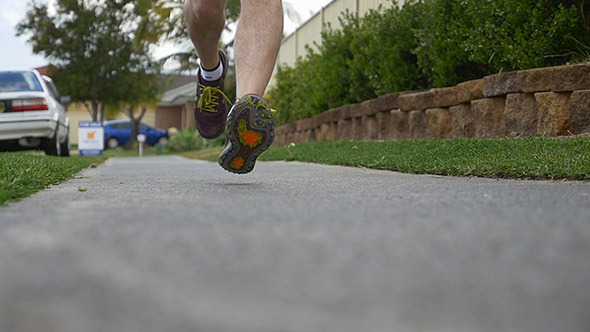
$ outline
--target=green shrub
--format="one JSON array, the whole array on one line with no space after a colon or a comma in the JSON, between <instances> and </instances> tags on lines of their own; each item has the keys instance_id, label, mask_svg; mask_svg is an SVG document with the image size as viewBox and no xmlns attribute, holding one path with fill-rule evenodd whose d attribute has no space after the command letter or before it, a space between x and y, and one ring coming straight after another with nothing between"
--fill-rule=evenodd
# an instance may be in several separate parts
<instances>
[{"instance_id":1,"label":"green shrub","mask_svg":"<svg viewBox=\"0 0 590 332\"><path fill-rule=\"evenodd\" d=\"M169 139L166 147L170 151L189 151L198 150L210 147L220 146L224 144L224 138L222 137L212 140L208 140L199 135L198 131L193 128L187 128L177 132Z\"/></svg>"},{"instance_id":2,"label":"green shrub","mask_svg":"<svg viewBox=\"0 0 590 332\"><path fill-rule=\"evenodd\" d=\"M416 37L419 41L413 52L417 57L419 66L422 72L427 78L427 87L435 87L450 86L462 81L480 78L491 72L490 66L486 63L472 62L469 57L469 52L463 47L464 42L456 31L456 20L460 19L462 5L468 1L461 2L454 0L433 0L427 1L421 12L424 18L424 25L415 31Z\"/></svg>"},{"instance_id":3,"label":"green shrub","mask_svg":"<svg viewBox=\"0 0 590 332\"><path fill-rule=\"evenodd\" d=\"M396 0L392 0L392 8L371 11L361 18L348 12L340 16L341 29L335 30L327 26L322 35L322 43L313 50L309 47L305 56L298 59L294 67L280 66L276 78L276 84L269 92L270 105L280 111L276 116L279 124L313 116L327 109L350 103L359 102L391 92L425 89L446 86L500 72L586 61L590 58L590 5L584 5L586 0L409 0L400 9Z\"/></svg>"},{"instance_id":4,"label":"green shrub","mask_svg":"<svg viewBox=\"0 0 590 332\"><path fill-rule=\"evenodd\" d=\"M413 1L407 1L401 9L396 5L386 10L372 10L361 19L347 15L345 23L348 29L354 23L354 28L349 34L354 36L350 42L351 53L354 55L349 63L351 75L350 76L357 79L351 83L351 96L353 101L357 102L392 92L421 89L428 87L426 77L419 68L417 56L412 51L418 47L418 41L415 35L415 31L424 25L424 18L421 14L424 4Z\"/></svg>"},{"instance_id":5,"label":"green shrub","mask_svg":"<svg viewBox=\"0 0 590 332\"><path fill-rule=\"evenodd\" d=\"M455 85L459 82L501 72L558 65L582 60L586 51L590 50L590 29L584 26L582 1L532 0L432 0L426 2L424 14L426 18L425 25L417 31L420 46L415 51L424 74L428 76L430 85L436 87Z\"/></svg>"},{"instance_id":6,"label":"green shrub","mask_svg":"<svg viewBox=\"0 0 590 332\"><path fill-rule=\"evenodd\" d=\"M274 115L277 124L285 123L312 116L318 113L315 111L322 108L312 106L312 101L309 96L311 93L309 88L311 87L309 80L311 80L311 75L314 71L307 68L315 63L308 61L303 61L300 57L295 67L283 66L279 66L276 76L277 83L269 94L268 98L272 107L279 111Z\"/></svg>"},{"instance_id":7,"label":"green shrub","mask_svg":"<svg viewBox=\"0 0 590 332\"><path fill-rule=\"evenodd\" d=\"M327 109L350 103L362 101L390 92L426 88L426 79L418 67L417 58L411 51L418 46L413 31L422 25L420 15L416 15L416 11L424 5L413 1L408 1L401 10L396 6L387 10L371 10L365 17L361 18L349 12L344 13L340 18L341 29L333 29L328 25L322 33L322 45L316 45L317 51L308 47L306 56L298 59L294 67L280 66L276 76L276 85L271 89L269 96L272 106L278 110L277 119L278 124L289 122L315 115ZM396 31L397 38L391 38L391 31Z\"/></svg>"}]
</instances>

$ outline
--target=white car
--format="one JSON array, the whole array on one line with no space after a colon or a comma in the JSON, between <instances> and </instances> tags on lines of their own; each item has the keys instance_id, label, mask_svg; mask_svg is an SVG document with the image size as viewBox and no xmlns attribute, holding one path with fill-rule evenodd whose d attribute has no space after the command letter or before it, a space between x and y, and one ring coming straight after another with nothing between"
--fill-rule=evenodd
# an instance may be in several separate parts
<instances>
[{"instance_id":1,"label":"white car","mask_svg":"<svg viewBox=\"0 0 590 332\"><path fill-rule=\"evenodd\" d=\"M0 71L0 151L6 151L40 149L44 150L47 155L70 156L69 133L69 120L62 104L69 103L70 97L60 97L54 83L49 77L45 76L34 70L26 70L22 71Z\"/></svg>"}]
</instances>

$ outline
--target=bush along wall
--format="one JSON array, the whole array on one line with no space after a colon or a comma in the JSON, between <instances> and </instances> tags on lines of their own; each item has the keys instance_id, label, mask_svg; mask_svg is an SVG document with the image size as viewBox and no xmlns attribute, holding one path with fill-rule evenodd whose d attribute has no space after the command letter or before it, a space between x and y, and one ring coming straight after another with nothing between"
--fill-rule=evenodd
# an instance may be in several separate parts
<instances>
[{"instance_id":1,"label":"bush along wall","mask_svg":"<svg viewBox=\"0 0 590 332\"><path fill-rule=\"evenodd\" d=\"M358 103L353 103L330 109L313 117L286 124L277 128L275 142L280 145L313 141L356 140L436 139L474 137L481 138L491 137L540 135L555 136L578 134L590 134L590 65L569 65L517 71L487 76L482 79L464 82L452 87L438 88L422 91L392 93Z\"/></svg>"},{"instance_id":2,"label":"bush along wall","mask_svg":"<svg viewBox=\"0 0 590 332\"><path fill-rule=\"evenodd\" d=\"M279 110L276 123L286 123L314 116L328 109L372 99L393 92L420 90L449 86L498 73L590 61L590 5L583 0L560 1L554 0L433 0L415 1L409 0L400 9L394 0L391 8L372 11L362 18L345 12L340 19L342 28L338 30L327 28L322 35L322 43L315 51L309 48L305 57L299 59L294 67L280 66L276 78L276 84L269 93L271 106Z\"/></svg>"}]
</instances>

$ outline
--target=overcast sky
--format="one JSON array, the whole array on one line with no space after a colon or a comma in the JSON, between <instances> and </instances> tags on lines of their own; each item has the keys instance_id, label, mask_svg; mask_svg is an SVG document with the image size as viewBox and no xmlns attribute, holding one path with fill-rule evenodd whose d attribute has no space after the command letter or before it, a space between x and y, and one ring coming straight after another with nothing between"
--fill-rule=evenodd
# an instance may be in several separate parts
<instances>
[{"instance_id":1,"label":"overcast sky","mask_svg":"<svg viewBox=\"0 0 590 332\"><path fill-rule=\"evenodd\" d=\"M2 0L0 3L0 70L19 69L25 69L43 66L48 62L41 56L32 54L31 46L27 44L25 37L15 37L15 26L24 18L29 0ZM303 22L310 18L310 17L333 0L284 0L284 2L289 2L298 12ZM293 22L285 21L285 33L288 34L296 29L296 26ZM170 51L170 47L162 47L156 51L156 56L164 56ZM55 2L55 0L36 0L40 3Z\"/></svg>"}]
</instances>

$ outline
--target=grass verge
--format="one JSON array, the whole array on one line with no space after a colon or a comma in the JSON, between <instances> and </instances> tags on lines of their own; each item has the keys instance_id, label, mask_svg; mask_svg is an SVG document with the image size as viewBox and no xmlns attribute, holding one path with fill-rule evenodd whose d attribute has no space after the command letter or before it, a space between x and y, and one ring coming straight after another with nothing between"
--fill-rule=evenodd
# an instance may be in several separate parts
<instances>
[{"instance_id":1,"label":"grass verge","mask_svg":"<svg viewBox=\"0 0 590 332\"><path fill-rule=\"evenodd\" d=\"M431 174L461 176L473 176L497 178L590 180L590 137L562 138L533 137L532 138L468 139L380 142L317 142L272 148L262 155L260 160L280 160L310 162L334 165L355 166L419 174Z\"/></svg>"},{"instance_id":2,"label":"grass verge","mask_svg":"<svg viewBox=\"0 0 590 332\"><path fill-rule=\"evenodd\" d=\"M103 152L103 156L107 158L116 157L139 157L138 149L136 148L130 150L126 150L121 147L114 149L105 149ZM145 146L143 153L143 156L169 155L174 154L178 154L178 152L172 152L165 149L164 148L160 149L149 146ZM72 154L78 155L79 151L75 150Z\"/></svg>"},{"instance_id":3,"label":"grass verge","mask_svg":"<svg viewBox=\"0 0 590 332\"><path fill-rule=\"evenodd\" d=\"M47 156L33 152L21 152L19 153L0 153L0 206L6 204L6 202L19 199L32 194L52 184L58 184L63 181L70 178L83 169L97 163L103 162L106 158L102 157L81 157L73 156L68 158Z\"/></svg>"},{"instance_id":4,"label":"grass verge","mask_svg":"<svg viewBox=\"0 0 590 332\"><path fill-rule=\"evenodd\" d=\"M217 161L220 154L223 150L224 149L223 145L218 147L213 147L204 149L181 153L180 156L191 159L198 159L212 161Z\"/></svg>"}]
</instances>

